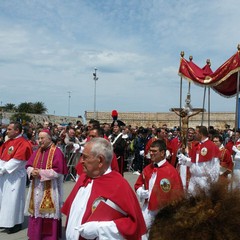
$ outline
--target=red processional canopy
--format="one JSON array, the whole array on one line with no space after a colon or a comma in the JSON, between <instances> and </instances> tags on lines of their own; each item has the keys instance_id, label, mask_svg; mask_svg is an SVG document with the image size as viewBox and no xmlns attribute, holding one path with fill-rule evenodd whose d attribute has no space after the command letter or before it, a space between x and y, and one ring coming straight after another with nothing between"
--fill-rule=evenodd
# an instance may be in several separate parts
<instances>
[{"instance_id":1,"label":"red processional canopy","mask_svg":"<svg viewBox=\"0 0 240 240\"><path fill-rule=\"evenodd\" d=\"M198 67L191 59L189 61L184 58L182 53L182 55L179 70L179 75L184 78L198 85L211 87L216 92L225 97L231 97L235 95L239 89L237 86L240 68L240 48L238 45L238 51L223 64L215 71L212 71L210 65L210 61L207 61L207 64L202 68Z\"/></svg>"}]
</instances>

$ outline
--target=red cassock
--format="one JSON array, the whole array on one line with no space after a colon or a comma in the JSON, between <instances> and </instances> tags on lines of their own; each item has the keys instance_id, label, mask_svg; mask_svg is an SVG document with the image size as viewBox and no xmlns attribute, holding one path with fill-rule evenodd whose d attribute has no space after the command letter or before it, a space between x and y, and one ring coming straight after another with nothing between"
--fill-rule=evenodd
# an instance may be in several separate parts
<instances>
[{"instance_id":1,"label":"red cassock","mask_svg":"<svg viewBox=\"0 0 240 240\"><path fill-rule=\"evenodd\" d=\"M187 143L188 149L188 154L192 161L192 162L196 162L196 156L198 148L199 142L197 141L190 141Z\"/></svg>"},{"instance_id":2,"label":"red cassock","mask_svg":"<svg viewBox=\"0 0 240 240\"><path fill-rule=\"evenodd\" d=\"M13 158L19 160L24 160L24 161L28 160L32 153L32 148L30 143L22 137L17 137L19 138L11 139L10 139L3 144L0 148L0 159L4 161L8 161Z\"/></svg>"},{"instance_id":3,"label":"red cassock","mask_svg":"<svg viewBox=\"0 0 240 240\"><path fill-rule=\"evenodd\" d=\"M205 162L210 161L214 158L218 158L219 156L219 149L212 141L208 139L208 140L204 141L206 142L199 143L197 151L198 154L199 152L199 158L198 162ZM194 162L194 159L192 159L192 162Z\"/></svg>"},{"instance_id":4,"label":"red cassock","mask_svg":"<svg viewBox=\"0 0 240 240\"><path fill-rule=\"evenodd\" d=\"M134 192L131 188L129 184L120 174L115 171L111 171L111 172L93 180L92 189L82 221L79 225L86 223L92 213L92 208L94 201L100 197L111 200L113 202L118 205L121 209L127 213L127 216L113 220L117 227L120 233L125 239L132 240L140 240L142 235L146 234L146 226L142 215L140 206L138 201ZM72 203L78 191L85 183L89 179L84 172L78 180L72 191L62 207L62 211L65 215L69 216Z\"/></svg>"},{"instance_id":5,"label":"red cassock","mask_svg":"<svg viewBox=\"0 0 240 240\"><path fill-rule=\"evenodd\" d=\"M180 142L178 138L176 137L168 141L169 149L171 149L171 158L170 163L174 166L176 165L176 161L178 149L180 148Z\"/></svg>"},{"instance_id":6,"label":"red cassock","mask_svg":"<svg viewBox=\"0 0 240 240\"><path fill-rule=\"evenodd\" d=\"M183 188L181 179L177 171L167 160L164 164L157 168L155 168L152 163L145 167L142 173L138 178L134 186L135 190L144 185L145 189L149 189L149 181L154 171L157 173L157 177L153 187L152 192L148 201L148 210L154 211L160 209L168 204L173 201L183 196Z\"/></svg>"},{"instance_id":7,"label":"red cassock","mask_svg":"<svg viewBox=\"0 0 240 240\"><path fill-rule=\"evenodd\" d=\"M220 162L221 167L225 168L231 172L233 168L233 163L232 158L230 153L227 149L223 147L224 148L220 148L220 152L219 156Z\"/></svg>"},{"instance_id":8,"label":"red cassock","mask_svg":"<svg viewBox=\"0 0 240 240\"><path fill-rule=\"evenodd\" d=\"M234 142L231 140L229 140L226 144L225 148L228 149L228 150L232 156L234 154L234 150L233 152L232 147L234 146Z\"/></svg>"}]
</instances>

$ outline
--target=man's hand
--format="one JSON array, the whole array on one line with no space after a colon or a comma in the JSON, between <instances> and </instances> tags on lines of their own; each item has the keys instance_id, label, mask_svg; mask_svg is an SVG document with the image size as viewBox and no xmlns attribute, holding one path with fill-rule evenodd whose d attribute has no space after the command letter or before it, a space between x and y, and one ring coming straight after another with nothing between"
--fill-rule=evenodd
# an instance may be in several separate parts
<instances>
[{"instance_id":1,"label":"man's hand","mask_svg":"<svg viewBox=\"0 0 240 240\"><path fill-rule=\"evenodd\" d=\"M96 239L94 238L100 239L98 238L105 239L122 239L118 233L116 233L117 229L115 223L112 221L90 221L92 222L87 222L83 224L76 228L75 229L79 231L79 233L83 238L88 239ZM111 238L113 233L115 230L115 233L116 237ZM115 229L113 232L111 231L114 229Z\"/></svg>"},{"instance_id":2,"label":"man's hand","mask_svg":"<svg viewBox=\"0 0 240 240\"><path fill-rule=\"evenodd\" d=\"M0 170L0 176L7 172L5 168L3 167L1 167Z\"/></svg>"},{"instance_id":3,"label":"man's hand","mask_svg":"<svg viewBox=\"0 0 240 240\"><path fill-rule=\"evenodd\" d=\"M187 157L183 154L182 153L177 156L178 158L178 160L179 164L188 166L189 167L192 165L191 158Z\"/></svg>"},{"instance_id":4,"label":"man's hand","mask_svg":"<svg viewBox=\"0 0 240 240\"><path fill-rule=\"evenodd\" d=\"M31 176L35 178L39 177L39 169L35 168L31 173Z\"/></svg>"},{"instance_id":5,"label":"man's hand","mask_svg":"<svg viewBox=\"0 0 240 240\"><path fill-rule=\"evenodd\" d=\"M148 199L149 197L149 190L145 190L143 187L139 187L136 192L140 199Z\"/></svg>"},{"instance_id":6,"label":"man's hand","mask_svg":"<svg viewBox=\"0 0 240 240\"><path fill-rule=\"evenodd\" d=\"M90 221L92 222L88 222L81 225L78 229L81 236L86 239L93 239L97 238L99 234L98 233L98 227L100 223L101 222L94 221Z\"/></svg>"}]
</instances>

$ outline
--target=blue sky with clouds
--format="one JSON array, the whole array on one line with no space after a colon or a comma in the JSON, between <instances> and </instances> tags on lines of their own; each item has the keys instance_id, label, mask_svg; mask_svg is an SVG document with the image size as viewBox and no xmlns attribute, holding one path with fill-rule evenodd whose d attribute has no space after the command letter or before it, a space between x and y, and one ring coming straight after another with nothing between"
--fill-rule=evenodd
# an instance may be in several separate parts
<instances>
[{"instance_id":1,"label":"blue sky with clouds","mask_svg":"<svg viewBox=\"0 0 240 240\"><path fill-rule=\"evenodd\" d=\"M0 0L0 74L1 78L0 93L0 100L2 104L43 101L48 109L48 114L67 115L69 111L72 116L84 115L84 111L94 111L94 82L92 74L96 66L99 79L96 84L96 111L110 111L115 110L129 112L168 112L169 108L179 106L179 93L180 79L178 72L181 51L183 50L187 59L192 54L195 63L201 67L205 65L207 58L211 59L212 69L215 70L236 52L240 39L239 27L240 17L238 10L239 0L215 0L211 1L203 0L199 1L191 0L64 0ZM226 99L211 91L211 110L215 112L222 111L230 112L235 111L235 98ZM204 89L192 84L191 89L192 107L202 107ZM189 82L183 80L183 98L185 99ZM69 92L71 91L70 106L69 110Z\"/></svg>"}]
</instances>

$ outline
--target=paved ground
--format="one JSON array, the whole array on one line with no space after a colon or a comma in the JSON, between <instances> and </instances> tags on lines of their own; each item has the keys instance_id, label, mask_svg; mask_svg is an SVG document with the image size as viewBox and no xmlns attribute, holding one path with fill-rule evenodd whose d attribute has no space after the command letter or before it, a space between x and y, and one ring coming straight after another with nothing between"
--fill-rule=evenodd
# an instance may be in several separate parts
<instances>
[{"instance_id":1,"label":"paved ground","mask_svg":"<svg viewBox=\"0 0 240 240\"><path fill-rule=\"evenodd\" d=\"M5 233L3 229L0 229L0 240L27 240L27 217L25 217L25 220L23 226L23 230L19 231L18 233L12 234L8 235L10 234ZM68 182L64 182L64 200L68 196L72 188L73 188L74 182L70 181L66 181ZM125 174L124 172L124 177L127 179L131 186L133 186L138 176L134 175L130 172L126 172ZM66 220L64 215L63 218L63 228L62 226L63 232L63 238L61 239L65 240L64 231L65 220ZM26 189L26 193L28 190L29 189Z\"/></svg>"}]
</instances>

